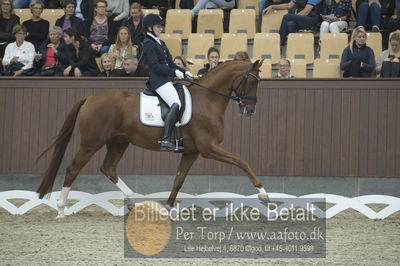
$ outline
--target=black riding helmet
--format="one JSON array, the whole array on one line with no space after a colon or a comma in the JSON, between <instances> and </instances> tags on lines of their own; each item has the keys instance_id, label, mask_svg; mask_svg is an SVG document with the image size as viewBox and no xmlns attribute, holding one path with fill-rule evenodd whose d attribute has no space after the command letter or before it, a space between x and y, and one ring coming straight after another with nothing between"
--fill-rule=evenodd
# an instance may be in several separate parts
<instances>
[{"instance_id":1,"label":"black riding helmet","mask_svg":"<svg viewBox=\"0 0 400 266\"><path fill-rule=\"evenodd\" d=\"M151 14L153 13L146 15L143 20L143 25L146 29L155 25L164 25L164 21L161 16L160 16L156 14Z\"/></svg>"}]
</instances>

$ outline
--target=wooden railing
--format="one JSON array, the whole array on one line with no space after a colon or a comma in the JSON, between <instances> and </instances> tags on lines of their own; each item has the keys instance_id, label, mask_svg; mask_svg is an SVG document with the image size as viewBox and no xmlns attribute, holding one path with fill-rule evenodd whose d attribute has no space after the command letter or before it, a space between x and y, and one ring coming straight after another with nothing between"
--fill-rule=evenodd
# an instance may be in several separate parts
<instances>
[{"instance_id":1,"label":"wooden railing","mask_svg":"<svg viewBox=\"0 0 400 266\"><path fill-rule=\"evenodd\" d=\"M225 134L224 147L248 161L257 175L314 176L365 176L400 177L400 79L306 79L278 80L262 80L259 85L257 112L252 118L243 117L239 114L237 106L233 102L229 105L225 115ZM37 174L45 171L51 153L46 154L37 164L34 160L50 144L52 139L57 133L68 111L78 99L96 92L111 88L116 88L133 91L140 91L145 85L145 79L61 78L25 78L0 78L0 174L13 173L28 173ZM175 174L180 154L151 152L132 146L127 151L119 165L118 172L122 174ZM236 167L200 158L189 173L205 175L244 175ZM60 173L63 172L77 150L79 143L78 132L76 128L70 146L67 150ZM95 155L84 169L82 173L97 173L104 157L104 148Z\"/></svg>"}]
</instances>

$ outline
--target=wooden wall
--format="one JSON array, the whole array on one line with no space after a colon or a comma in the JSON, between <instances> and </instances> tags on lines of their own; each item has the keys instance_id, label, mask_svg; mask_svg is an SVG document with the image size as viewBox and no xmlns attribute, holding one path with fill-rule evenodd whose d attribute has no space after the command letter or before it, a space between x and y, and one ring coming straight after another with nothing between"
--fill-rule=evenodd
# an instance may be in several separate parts
<instances>
[{"instance_id":1,"label":"wooden wall","mask_svg":"<svg viewBox=\"0 0 400 266\"><path fill-rule=\"evenodd\" d=\"M365 176L400 177L400 79L295 79L293 80L262 80L259 85L257 111L256 115L250 118L240 116L236 105L231 103L226 112L224 146L229 150L239 154L250 163L257 175L312 176ZM76 100L92 93L110 88L138 91L144 87L145 79L110 79L88 78L77 79L31 78L0 78L0 174L15 173L30 173L35 174L43 172L47 165L50 153L45 155L38 163L34 162L38 156L49 144L60 128L65 116ZM180 155L172 153L149 152L135 147L130 147L119 165L119 174L175 174ZM241 171L229 165L199 158L189 174L212 175L244 175ZM97 173L105 154L104 149L95 155L84 169L83 173ZM67 151L61 173L71 160L78 147L77 129Z\"/></svg>"}]
</instances>

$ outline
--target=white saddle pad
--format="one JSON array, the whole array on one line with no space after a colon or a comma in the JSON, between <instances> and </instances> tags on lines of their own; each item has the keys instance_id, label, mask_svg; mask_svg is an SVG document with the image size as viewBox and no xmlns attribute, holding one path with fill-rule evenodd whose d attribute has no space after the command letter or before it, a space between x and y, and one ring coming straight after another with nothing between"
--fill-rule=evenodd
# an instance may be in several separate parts
<instances>
[{"instance_id":1,"label":"white saddle pad","mask_svg":"<svg viewBox=\"0 0 400 266\"><path fill-rule=\"evenodd\" d=\"M142 92L140 94L140 119L141 123L147 126L164 127L164 122L161 115L161 109L159 103L158 97L152 96L147 95ZM185 109L182 118L182 123L177 122L175 126L184 126L190 122L192 115L192 105L191 96L189 91L186 86L183 86L184 90L186 103Z\"/></svg>"}]
</instances>

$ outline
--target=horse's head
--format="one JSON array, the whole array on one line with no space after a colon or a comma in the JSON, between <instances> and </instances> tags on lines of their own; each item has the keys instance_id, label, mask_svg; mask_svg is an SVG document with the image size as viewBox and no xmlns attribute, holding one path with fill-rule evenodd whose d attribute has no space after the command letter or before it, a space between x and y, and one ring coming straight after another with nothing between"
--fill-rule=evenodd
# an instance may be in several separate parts
<instances>
[{"instance_id":1,"label":"horse's head","mask_svg":"<svg viewBox=\"0 0 400 266\"><path fill-rule=\"evenodd\" d=\"M256 97L257 92L258 82L260 79L259 74L260 70L259 70L264 60L258 60L253 63L248 65L248 67L246 71L243 75L241 79L234 84L234 90L236 94L235 100L236 100L238 104L240 109L240 113L249 116L255 114L255 106L257 102L257 95Z\"/></svg>"}]
</instances>

